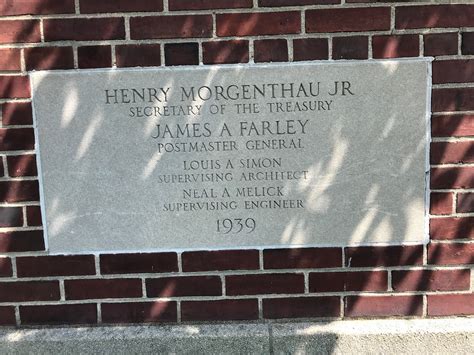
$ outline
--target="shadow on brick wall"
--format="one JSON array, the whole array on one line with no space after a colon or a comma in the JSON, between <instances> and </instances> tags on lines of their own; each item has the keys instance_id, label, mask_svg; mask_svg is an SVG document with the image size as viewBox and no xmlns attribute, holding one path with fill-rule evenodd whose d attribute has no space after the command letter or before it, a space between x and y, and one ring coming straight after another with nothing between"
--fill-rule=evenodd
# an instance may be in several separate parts
<instances>
[{"instance_id":1,"label":"shadow on brick wall","mask_svg":"<svg viewBox=\"0 0 474 355\"><path fill-rule=\"evenodd\" d=\"M345 259L344 272L354 268L366 268L370 271L374 267L401 269L396 271L392 280L395 291L403 291L405 287L413 291L429 291L436 282L435 271L425 270L415 276L403 272L403 266L424 266L422 246L371 247L345 248ZM369 272L368 276L355 286L349 274L342 282L344 290L354 293L344 297L344 314L349 317L380 316L422 316L422 295L398 296L385 295L372 297L356 294L370 289L375 274ZM332 155L319 158L311 168L319 170L318 176L334 176L349 163L346 152L357 149L361 152L368 149L382 149L376 146L367 146L367 142L357 145L344 139L344 126L326 143L332 148ZM112 316L104 321L120 322L125 318L150 322L175 318L176 306L174 302L138 305L134 308L126 308L120 303L112 303L104 305ZM428 265L449 265L472 264L474 259L470 245L461 243L447 244L428 244L427 259ZM27 69L72 68L72 51L61 49L46 49L39 46L25 51L27 57ZM247 41L225 43L211 40L204 47L204 54L212 63L248 62ZM4 125L0 130L0 150L9 154L33 149L32 128L11 128ZM363 212L355 224L347 226L354 231L363 220L366 227L361 242L387 222L401 234L407 227L407 212L401 209L396 216L370 215L370 211ZM3 203L30 201L37 201L37 184L12 182L7 178L0 182L0 198ZM198 64L198 43L165 43L161 48L165 53L166 64ZM455 220L448 229L442 224L430 228L431 234L439 236L438 240L444 240L449 232L449 239L465 239L470 237L473 228L472 219L467 218ZM300 191L301 198L309 199L316 206L331 208L342 201L336 185L319 191L308 187ZM1 232L0 237L0 251L4 253L42 250L35 241L30 249L25 235L17 232ZM0 99L29 98L28 82L16 77L0 76ZM439 137L449 137L462 129L465 122L461 116L456 120L451 116L432 118L432 128ZM28 26L23 26L17 31L14 23L3 37L5 43L34 42L37 24L33 22ZM353 201L365 201L369 197L376 200L385 190L384 182L380 180L377 187L371 186L365 190L355 191L353 195L344 197ZM401 42L379 40L377 45L382 56L400 56L395 49L401 46ZM432 181L456 181L461 173L457 170L447 170L433 175ZM9 259L0 259L0 275L11 275L11 264ZM304 221L297 221L288 226L290 239L297 236L297 227L304 227ZM165 292L157 297L174 297L176 286L171 280ZM461 93L449 99L448 107L456 108L463 99ZM380 134L388 122L385 117L374 123L374 127ZM18 70L11 62L17 61L15 52L0 61ZM293 260L304 259L305 250L291 250ZM16 113L14 108L9 114L20 117L26 115L19 105ZM74 206L59 206L58 210L60 214L73 210ZM100 52L90 48L85 57L93 58ZM90 129L100 131L100 123L91 121ZM411 186L406 186L405 199L409 204ZM248 31L257 24L252 22L242 25ZM437 151L441 157L445 156L448 146ZM88 67L95 67L94 61L86 60ZM123 317L123 312L131 312L130 317ZM472 150L467 150L466 157L472 156ZM1 221L17 217L0 217ZM189 31L187 23L183 28L183 32ZM107 53L105 61L111 64ZM111 28L111 32L122 30ZM456 280L445 280L449 283ZM441 284L440 289L447 286ZM0 8L0 13L6 12Z\"/></svg>"}]
</instances>

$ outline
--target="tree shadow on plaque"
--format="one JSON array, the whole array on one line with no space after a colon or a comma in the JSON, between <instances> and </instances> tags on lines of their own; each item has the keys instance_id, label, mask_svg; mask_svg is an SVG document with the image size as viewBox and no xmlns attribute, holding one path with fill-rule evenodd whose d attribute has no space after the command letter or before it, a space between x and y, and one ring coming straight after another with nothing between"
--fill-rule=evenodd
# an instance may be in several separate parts
<instances>
[{"instance_id":1,"label":"tree shadow on plaque","mask_svg":"<svg viewBox=\"0 0 474 355\"><path fill-rule=\"evenodd\" d=\"M356 142L350 139L343 124L328 132L326 144L330 148L325 155L316 156L313 164L305 168L314 172L314 184L287 185L286 188L295 190L310 205L313 217L298 218L289 222L284 236L286 244L302 237L300 231L307 227L306 218L317 218L317 214L330 210L337 211L338 205L354 204L354 214L348 218L337 219L337 223L344 225L348 237L353 237L362 245L377 231L388 231L401 236L410 226L410 212L408 208L414 195L413 186L407 185L393 192L383 179L365 181L367 176L361 175L353 176L354 181L363 181L363 187L341 196L339 184L351 185L351 181L337 181L337 176L354 162L350 161L351 152L370 161L372 152L379 150L382 146L372 144L371 140ZM412 280L403 271L404 265L417 265L429 269L429 265L472 264L474 260L469 244L458 243L446 246L441 243L430 243L427 250L421 245L407 246L344 248L345 259L342 271L368 272L357 285L349 275L342 282L344 291L350 291L352 295L344 296L337 292L333 293L345 303L343 317L364 317L368 309L377 307L376 298L363 297L373 290L374 278L378 284L385 289L373 291L382 297L411 297L400 306L400 316L418 316L422 314L422 293L411 296L403 296L404 282ZM101 307L116 308L117 317L109 319L109 323L136 322L161 322L176 311L176 300L172 281L162 295L163 300L172 299L172 303L148 302L126 315L120 303L109 303ZM0 130L2 151L29 151L34 147L27 145L17 146L31 141L31 126L10 128L3 123ZM99 134L105 119L104 113L100 111L91 111L90 121L85 132L80 132L82 145L77 146L76 156L67 157L78 162L88 153L88 149ZM432 117L432 131L439 137L456 136L462 129L464 114ZM472 232L472 226L467 218L447 230L433 222L430 229L432 240L458 239L465 240ZM25 201L30 198L24 183L11 183L8 177L1 183L0 200L4 203ZM0 233L0 249L2 253L26 251L24 236L9 231ZM2 76L0 84L1 98L24 98L23 85L12 77ZM384 195L403 200L395 214L373 213L379 197ZM441 190L450 190L442 185L447 181L467 180L459 174L440 169L431 174L431 182ZM77 213L73 205L63 205L59 203L50 213L58 219L59 228ZM156 151L140 169L144 180L152 179L154 173L159 170L160 152ZM85 102L69 102L69 106L64 108L63 122L65 131L74 122L77 111L89 103ZM375 120L370 137L379 137L393 118L382 116ZM431 271L427 270L420 274L413 287L413 291L426 291ZM10 42L22 42L34 32L33 28L23 28ZM2 258L0 262L0 274L11 275L10 259ZM102 170L107 172L113 169L113 154L103 161ZM388 272L392 272L392 287L396 292L399 287L400 295L390 296L388 290ZM304 264L303 251L295 249L291 251L293 258ZM440 111L458 111L458 98L453 98L448 109ZM216 55L223 62L234 54L224 50ZM388 267L390 271L380 271L386 275L379 279L373 267ZM127 186L119 194L131 199L133 187ZM437 154L442 157L446 154L447 146L438 148ZM2 227L6 226L16 217L8 215ZM387 316L382 307L381 313L371 312L373 316ZM143 140L150 139L149 127L144 133ZM310 296L326 296L325 292L306 294ZM47 64L50 59L41 57L37 59ZM334 344L327 352L332 352L337 346L335 337ZM425 154L422 149L408 154ZM409 159L403 169L411 169ZM472 154L470 149L466 154L466 159ZM399 159L408 159L400 154ZM62 192L58 191L58 202ZM392 171L395 175L401 171ZM19 197L23 193L28 197ZM319 270L310 270L315 273Z\"/></svg>"}]
</instances>

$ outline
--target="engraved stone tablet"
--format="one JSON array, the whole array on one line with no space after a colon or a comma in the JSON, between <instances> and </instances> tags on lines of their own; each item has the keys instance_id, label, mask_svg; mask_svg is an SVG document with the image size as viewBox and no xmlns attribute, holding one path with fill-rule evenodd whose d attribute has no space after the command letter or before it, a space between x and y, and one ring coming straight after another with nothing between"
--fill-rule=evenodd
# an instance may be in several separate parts
<instances>
[{"instance_id":1,"label":"engraved stone tablet","mask_svg":"<svg viewBox=\"0 0 474 355\"><path fill-rule=\"evenodd\" d=\"M430 61L413 60L230 66L32 73L33 100L38 147L44 224L50 253L102 252L300 246L331 246L422 243L426 240L426 190Z\"/></svg>"}]
</instances>

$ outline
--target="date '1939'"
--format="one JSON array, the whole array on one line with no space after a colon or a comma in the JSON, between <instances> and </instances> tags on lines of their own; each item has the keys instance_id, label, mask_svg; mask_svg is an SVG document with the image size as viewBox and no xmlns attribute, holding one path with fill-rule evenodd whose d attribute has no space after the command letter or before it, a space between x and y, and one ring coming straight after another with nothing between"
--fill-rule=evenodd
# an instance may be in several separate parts
<instances>
[{"instance_id":1,"label":"date '1939'","mask_svg":"<svg viewBox=\"0 0 474 355\"><path fill-rule=\"evenodd\" d=\"M221 219L217 220L217 232L220 233L227 234L232 232L237 234L242 232L251 233L255 230L256 226L256 221L252 218L248 218L244 219L240 218L236 218L230 219L231 218Z\"/></svg>"}]
</instances>

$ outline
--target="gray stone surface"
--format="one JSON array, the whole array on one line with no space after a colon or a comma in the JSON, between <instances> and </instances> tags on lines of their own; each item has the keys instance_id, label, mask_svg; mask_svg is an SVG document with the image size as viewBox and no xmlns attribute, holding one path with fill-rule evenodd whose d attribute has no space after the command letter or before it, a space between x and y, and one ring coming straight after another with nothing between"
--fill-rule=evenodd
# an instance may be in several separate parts
<instances>
[{"instance_id":1,"label":"gray stone surface","mask_svg":"<svg viewBox=\"0 0 474 355\"><path fill-rule=\"evenodd\" d=\"M51 253L102 252L255 247L397 244L426 242L425 189L429 60L411 60L233 66L137 70L104 70L69 72L37 72L32 74L33 101L40 156L40 166L45 224ZM337 94L331 95L337 84Z\"/></svg>"},{"instance_id":2,"label":"gray stone surface","mask_svg":"<svg viewBox=\"0 0 474 355\"><path fill-rule=\"evenodd\" d=\"M471 354L474 347L474 318L447 318L446 319L416 320L368 320L303 323L284 322L264 324L226 324L154 326L105 327L87 328L9 329L0 330L0 353L13 354L188 354L376 354Z\"/></svg>"},{"instance_id":3,"label":"gray stone surface","mask_svg":"<svg viewBox=\"0 0 474 355\"><path fill-rule=\"evenodd\" d=\"M273 347L275 354L472 354L474 347L474 318L453 319L409 320L371 320L341 321L330 323L286 323L273 325Z\"/></svg>"},{"instance_id":4,"label":"gray stone surface","mask_svg":"<svg viewBox=\"0 0 474 355\"><path fill-rule=\"evenodd\" d=\"M100 328L56 328L48 329L0 331L0 353L22 354L26 353L35 354L49 354L53 353L68 354L207 354L261 354L269 352L269 340L267 327L263 324L247 325L243 324L233 325L220 324L218 325L157 326L104 327Z\"/></svg>"}]
</instances>

